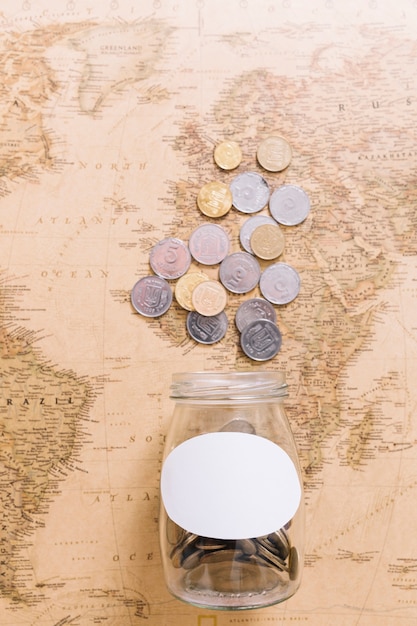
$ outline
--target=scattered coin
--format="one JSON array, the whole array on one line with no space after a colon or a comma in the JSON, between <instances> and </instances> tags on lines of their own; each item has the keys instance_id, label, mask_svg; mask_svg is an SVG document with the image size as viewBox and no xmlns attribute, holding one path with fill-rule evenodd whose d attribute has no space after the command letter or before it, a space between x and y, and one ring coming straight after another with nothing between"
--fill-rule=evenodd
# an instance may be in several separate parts
<instances>
[{"instance_id":1,"label":"scattered coin","mask_svg":"<svg viewBox=\"0 0 417 626\"><path fill-rule=\"evenodd\" d=\"M179 305L184 309L190 311L195 309L192 303L192 292L197 285L204 281L208 281L209 277L202 272L189 272L178 279L178 280L175 286L175 297Z\"/></svg>"},{"instance_id":2,"label":"scattered coin","mask_svg":"<svg viewBox=\"0 0 417 626\"><path fill-rule=\"evenodd\" d=\"M254 215L245 220L239 231L239 236L240 242L243 248L249 253L253 254L250 242L251 237L254 231L259 225L268 223L271 224L276 224L276 220L274 220L271 216L265 215Z\"/></svg>"},{"instance_id":3,"label":"scattered coin","mask_svg":"<svg viewBox=\"0 0 417 626\"><path fill-rule=\"evenodd\" d=\"M269 205L269 209L274 219L282 225L291 226L297 225L304 221L310 212L310 201L306 192L301 188L295 185L283 185L275 190L270 197Z\"/></svg>"},{"instance_id":4,"label":"scattered coin","mask_svg":"<svg viewBox=\"0 0 417 626\"><path fill-rule=\"evenodd\" d=\"M212 265L220 263L228 254L230 246L230 240L226 231L219 225L210 223L206 223L196 228L190 236L188 244L191 254L196 261L205 265Z\"/></svg>"},{"instance_id":5,"label":"scattered coin","mask_svg":"<svg viewBox=\"0 0 417 626\"><path fill-rule=\"evenodd\" d=\"M240 341L243 352L252 359L258 361L265 361L274 357L280 350L282 342L281 332L276 324L269 320L264 319L251 322L244 328L241 334Z\"/></svg>"},{"instance_id":6,"label":"scattered coin","mask_svg":"<svg viewBox=\"0 0 417 626\"><path fill-rule=\"evenodd\" d=\"M285 242L285 238L283 233L278 224L265 223L257 226L251 236L250 243L252 250L257 257L266 260L271 260L275 259L282 254Z\"/></svg>"},{"instance_id":7,"label":"scattered coin","mask_svg":"<svg viewBox=\"0 0 417 626\"><path fill-rule=\"evenodd\" d=\"M216 181L211 181L202 186L197 197L197 204L201 212L208 217L216 218L224 216L232 207L232 194L230 188L224 183Z\"/></svg>"},{"instance_id":8,"label":"scattered coin","mask_svg":"<svg viewBox=\"0 0 417 626\"><path fill-rule=\"evenodd\" d=\"M195 311L188 312L186 324L187 330L191 337L197 342L205 344L214 344L225 336L228 326L228 320L224 311L214 316L205 316Z\"/></svg>"},{"instance_id":9,"label":"scattered coin","mask_svg":"<svg viewBox=\"0 0 417 626\"><path fill-rule=\"evenodd\" d=\"M270 194L270 189L268 183L260 174L253 172L243 172L235 177L231 182L230 187L232 195L233 205L236 209L244 213L256 213L265 207L268 202Z\"/></svg>"},{"instance_id":10,"label":"scattered coin","mask_svg":"<svg viewBox=\"0 0 417 626\"><path fill-rule=\"evenodd\" d=\"M218 280L207 280L199 283L194 289L191 296L193 308L202 315L207 316L213 316L218 314L223 311L227 303L227 293L223 285Z\"/></svg>"},{"instance_id":11,"label":"scattered coin","mask_svg":"<svg viewBox=\"0 0 417 626\"><path fill-rule=\"evenodd\" d=\"M158 276L145 276L136 282L131 292L131 301L133 306L137 312L146 317L157 317L165 313L169 308L172 302L172 292L170 286L165 279Z\"/></svg>"},{"instance_id":12,"label":"scattered coin","mask_svg":"<svg viewBox=\"0 0 417 626\"><path fill-rule=\"evenodd\" d=\"M189 268L191 261L191 256L187 245L181 239L170 237L159 241L151 250L149 259L152 270L159 276L166 279L176 279L183 275Z\"/></svg>"},{"instance_id":13,"label":"scattered coin","mask_svg":"<svg viewBox=\"0 0 417 626\"><path fill-rule=\"evenodd\" d=\"M282 305L291 302L299 293L301 281L298 272L291 266L285 263L279 262L266 268L263 272L260 278L260 290L263 296L269 301L274 304Z\"/></svg>"},{"instance_id":14,"label":"scattered coin","mask_svg":"<svg viewBox=\"0 0 417 626\"><path fill-rule=\"evenodd\" d=\"M225 257L220 266L219 274L220 280L225 287L233 293L246 293L252 290L258 284L261 273L259 262L250 254L246 252L236 252Z\"/></svg>"},{"instance_id":15,"label":"scattered coin","mask_svg":"<svg viewBox=\"0 0 417 626\"><path fill-rule=\"evenodd\" d=\"M264 298L252 298L241 303L236 312L235 317L235 322L239 331L242 332L243 328L253 321L261 319L268 319L276 324L276 313L272 304Z\"/></svg>"},{"instance_id":16,"label":"scattered coin","mask_svg":"<svg viewBox=\"0 0 417 626\"><path fill-rule=\"evenodd\" d=\"M257 152L257 159L260 165L265 169L271 172L276 172L284 170L288 166L291 161L292 155L292 150L290 145L287 140L280 136L270 136L265 139L259 144Z\"/></svg>"},{"instance_id":17,"label":"scattered coin","mask_svg":"<svg viewBox=\"0 0 417 626\"><path fill-rule=\"evenodd\" d=\"M234 169L240 165L242 158L242 154L241 150L239 146L236 142L232 141L223 141L215 147L214 154L214 159L217 165L221 168L225 170L230 170Z\"/></svg>"}]
</instances>

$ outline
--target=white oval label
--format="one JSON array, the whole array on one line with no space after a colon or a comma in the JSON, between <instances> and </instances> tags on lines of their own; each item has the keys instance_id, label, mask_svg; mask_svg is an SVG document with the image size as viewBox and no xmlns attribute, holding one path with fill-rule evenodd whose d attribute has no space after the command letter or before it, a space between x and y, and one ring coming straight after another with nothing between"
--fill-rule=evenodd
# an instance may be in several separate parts
<instances>
[{"instance_id":1,"label":"white oval label","mask_svg":"<svg viewBox=\"0 0 417 626\"><path fill-rule=\"evenodd\" d=\"M188 531L203 536L224 539L240 539L262 536L273 532L287 524L297 511L301 498L301 486L295 465L287 453L275 443L256 435L232 432L216 432L197 436L187 440L170 452L163 465L161 477L161 495L168 516L178 525Z\"/></svg>"}]
</instances>

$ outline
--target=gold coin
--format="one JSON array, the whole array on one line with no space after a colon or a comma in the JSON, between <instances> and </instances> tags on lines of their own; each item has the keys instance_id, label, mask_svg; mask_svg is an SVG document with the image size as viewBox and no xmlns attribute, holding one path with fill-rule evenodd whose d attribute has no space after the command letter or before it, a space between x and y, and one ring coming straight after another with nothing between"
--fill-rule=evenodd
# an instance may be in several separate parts
<instances>
[{"instance_id":1,"label":"gold coin","mask_svg":"<svg viewBox=\"0 0 417 626\"><path fill-rule=\"evenodd\" d=\"M260 258L266 260L271 260L277 258L283 252L285 240L283 232L278 225L266 223L257 227L252 234L250 240L250 245L255 255Z\"/></svg>"},{"instance_id":2,"label":"gold coin","mask_svg":"<svg viewBox=\"0 0 417 626\"><path fill-rule=\"evenodd\" d=\"M272 172L276 172L284 170L290 163L292 156L292 149L287 140L280 136L270 136L263 140L259 145L257 151L257 159L260 165L265 169Z\"/></svg>"},{"instance_id":3,"label":"gold coin","mask_svg":"<svg viewBox=\"0 0 417 626\"><path fill-rule=\"evenodd\" d=\"M214 154L214 159L217 165L222 169L226 170L230 170L234 169L240 165L242 158L242 154L241 150L239 146L236 142L232 141L223 141L215 147Z\"/></svg>"},{"instance_id":4,"label":"gold coin","mask_svg":"<svg viewBox=\"0 0 417 626\"><path fill-rule=\"evenodd\" d=\"M227 303L227 294L226 290L220 282L215 280L208 280L201 283L195 287L192 293L192 303L196 311L202 315L207 316L213 316L218 314L223 311Z\"/></svg>"},{"instance_id":5,"label":"gold coin","mask_svg":"<svg viewBox=\"0 0 417 626\"><path fill-rule=\"evenodd\" d=\"M195 310L192 301L192 293L195 287L202 282L209 280L208 276L202 272L189 272L178 279L178 280L175 286L175 297L179 305L186 310L191 311Z\"/></svg>"},{"instance_id":6,"label":"gold coin","mask_svg":"<svg viewBox=\"0 0 417 626\"><path fill-rule=\"evenodd\" d=\"M197 204L200 210L204 215L215 218L224 216L232 207L232 193L228 185L224 183L216 181L205 183L200 190L197 197Z\"/></svg>"}]
</instances>

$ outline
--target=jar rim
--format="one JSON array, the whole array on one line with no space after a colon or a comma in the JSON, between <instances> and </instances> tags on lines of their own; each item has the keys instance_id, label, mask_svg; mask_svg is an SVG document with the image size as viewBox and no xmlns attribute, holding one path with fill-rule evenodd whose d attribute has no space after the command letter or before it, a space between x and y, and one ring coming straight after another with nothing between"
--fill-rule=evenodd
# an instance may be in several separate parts
<instances>
[{"instance_id":1,"label":"jar rim","mask_svg":"<svg viewBox=\"0 0 417 626\"><path fill-rule=\"evenodd\" d=\"M200 372L181 372L172 374L171 398L178 399L246 399L273 397L283 397L288 395L285 377L285 372L280 371L230 372L198 371Z\"/></svg>"}]
</instances>

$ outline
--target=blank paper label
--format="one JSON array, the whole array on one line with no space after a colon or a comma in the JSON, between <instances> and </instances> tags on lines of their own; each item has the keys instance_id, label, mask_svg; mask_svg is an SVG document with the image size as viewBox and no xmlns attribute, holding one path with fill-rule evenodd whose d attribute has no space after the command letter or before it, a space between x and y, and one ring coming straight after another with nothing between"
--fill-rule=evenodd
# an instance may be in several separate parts
<instances>
[{"instance_id":1,"label":"blank paper label","mask_svg":"<svg viewBox=\"0 0 417 626\"><path fill-rule=\"evenodd\" d=\"M161 495L168 516L181 527L192 533L204 536L225 539L241 539L266 535L284 526L291 520L299 507L301 496L301 486L295 465L286 452L276 444L260 436L245 433L219 432L196 436L182 443L167 456L162 469L161 482Z\"/></svg>"}]
</instances>

